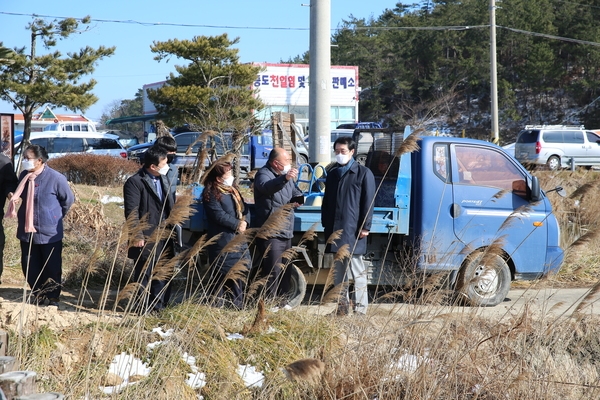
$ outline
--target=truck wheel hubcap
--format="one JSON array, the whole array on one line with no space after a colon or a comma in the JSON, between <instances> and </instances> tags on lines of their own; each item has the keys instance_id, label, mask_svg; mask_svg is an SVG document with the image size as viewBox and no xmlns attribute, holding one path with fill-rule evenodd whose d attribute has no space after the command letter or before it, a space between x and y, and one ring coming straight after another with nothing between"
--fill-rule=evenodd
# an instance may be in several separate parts
<instances>
[{"instance_id":1,"label":"truck wheel hubcap","mask_svg":"<svg viewBox=\"0 0 600 400\"><path fill-rule=\"evenodd\" d=\"M476 268L474 279L475 278L474 286L476 291L481 295L489 295L494 294L498 285L498 276L497 272L493 269L487 268L481 265Z\"/></svg>"}]
</instances>

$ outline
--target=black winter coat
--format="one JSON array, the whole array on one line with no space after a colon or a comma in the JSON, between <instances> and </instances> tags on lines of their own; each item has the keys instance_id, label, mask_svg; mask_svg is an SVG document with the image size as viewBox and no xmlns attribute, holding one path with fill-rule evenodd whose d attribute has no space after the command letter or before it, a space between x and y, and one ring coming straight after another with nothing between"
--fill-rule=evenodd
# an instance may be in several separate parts
<instances>
[{"instance_id":1,"label":"black winter coat","mask_svg":"<svg viewBox=\"0 0 600 400\"><path fill-rule=\"evenodd\" d=\"M271 214L284 205L290 203L293 198L302 196L302 191L298 188L293 180L287 180L285 175L277 175L268 164L259 169L255 176L253 191L254 189L255 210L253 214L253 227L261 228ZM289 228L275 237L282 239L289 239L293 237L293 230L294 216L291 212L289 220Z\"/></svg>"},{"instance_id":2,"label":"black winter coat","mask_svg":"<svg viewBox=\"0 0 600 400\"><path fill-rule=\"evenodd\" d=\"M333 232L343 229L342 236L331 245L327 246L325 252L334 253L345 244L349 245L349 251L356 255L365 254L367 249L366 237L357 241L361 229L370 230L373 212L373 201L375 193L375 181L371 170L354 161L345 175L341 176L339 166L330 170L326 179L326 186L321 209L321 221L324 228L325 239L327 240Z\"/></svg>"},{"instance_id":3,"label":"black winter coat","mask_svg":"<svg viewBox=\"0 0 600 400\"><path fill-rule=\"evenodd\" d=\"M173 207L174 199L170 194L169 184L165 176L160 176L162 189L162 202L159 197L151 175L142 167L138 172L127 180L123 189L125 218L127 219L131 214L134 226L139 224L143 217L147 215L147 219L145 222L149 226L134 238L130 238L130 240L143 240L147 241L162 221L168 217ZM136 247L130 247L128 250L128 257L135 259L138 257L141 249Z\"/></svg>"},{"instance_id":4,"label":"black winter coat","mask_svg":"<svg viewBox=\"0 0 600 400\"><path fill-rule=\"evenodd\" d=\"M236 215L236 208L235 203L231 194L222 194L218 200L210 191L208 202L203 194L203 203L205 212L208 222L208 229L207 233L209 238L221 234L216 243L208 247L208 254L211 264L217 259L216 266L222 274L226 274L241 258L250 260L247 244L246 242L238 250L223 255L218 261L217 258L225 246L232 241L236 234L240 221ZM249 223L248 206L244 203L243 215L245 220Z\"/></svg>"}]
</instances>

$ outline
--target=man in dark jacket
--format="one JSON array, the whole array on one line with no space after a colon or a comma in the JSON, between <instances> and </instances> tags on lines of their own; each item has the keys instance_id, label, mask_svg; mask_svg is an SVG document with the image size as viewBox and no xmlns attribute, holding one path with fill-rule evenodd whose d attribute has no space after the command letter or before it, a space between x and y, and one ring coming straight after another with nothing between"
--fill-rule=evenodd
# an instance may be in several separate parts
<instances>
[{"instance_id":1,"label":"man in dark jacket","mask_svg":"<svg viewBox=\"0 0 600 400\"><path fill-rule=\"evenodd\" d=\"M0 152L0 203L2 207L1 209L4 209L5 201L9 193L14 192L17 186L18 180L11 161L7 156ZM3 256L5 244L5 235L3 226L0 222L0 278L3 272Z\"/></svg>"},{"instance_id":2,"label":"man in dark jacket","mask_svg":"<svg viewBox=\"0 0 600 400\"><path fill-rule=\"evenodd\" d=\"M170 242L163 237L169 232L154 232L169 215L172 208L174 200L170 193L166 174L169 169L167 162L167 151L154 145L146 151L144 166L134 175L127 180L123 188L125 216L128 221L128 229L130 233L128 253L128 258L135 260L134 271L134 279L147 291L143 296L141 312L158 311L164 308L169 300L170 290L167 279L151 279L158 259L163 256ZM157 271L159 276L168 276L172 271Z\"/></svg>"},{"instance_id":3,"label":"man in dark jacket","mask_svg":"<svg viewBox=\"0 0 600 400\"><path fill-rule=\"evenodd\" d=\"M255 214L252 218L253 227L261 228L270 216L276 211L285 205L291 203L297 203L302 196L300 189L296 186L295 179L298 173L297 169L291 167L291 158L287 151L281 148L274 148L270 153L267 163L256 173L254 183ZM260 277L268 277L265 295L267 299L274 299L280 297L280 306L286 305L285 296L289 291L291 268L281 268L287 266L289 260L282 260L282 253L291 247L291 240L293 236L293 228L294 216L292 211L287 218L287 229L282 229L267 239L256 239L256 247L260 263Z\"/></svg>"},{"instance_id":4,"label":"man in dark jacket","mask_svg":"<svg viewBox=\"0 0 600 400\"><path fill-rule=\"evenodd\" d=\"M321 219L326 240L335 232L341 230L341 236L332 243L326 246L325 253L325 262L327 266L333 264L333 256L342 246L347 245L350 256L334 262L334 285L347 285L349 278L354 280L353 299L356 313L365 314L368 306L367 273L362 256L366 253L367 247L366 239L370 231L373 212L373 201L375 194L375 184L374 177L371 171L354 160L356 144L351 137L340 137L334 143L337 165L329 171L326 180L326 186L321 211ZM349 298L347 289L342 289L338 303L336 315L346 315L349 311Z\"/></svg>"}]
</instances>

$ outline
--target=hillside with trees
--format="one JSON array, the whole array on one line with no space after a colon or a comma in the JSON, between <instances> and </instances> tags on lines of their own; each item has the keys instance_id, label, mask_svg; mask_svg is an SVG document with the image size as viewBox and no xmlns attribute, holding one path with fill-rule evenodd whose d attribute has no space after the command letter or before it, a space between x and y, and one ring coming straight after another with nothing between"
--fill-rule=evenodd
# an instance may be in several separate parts
<instances>
[{"instance_id":1,"label":"hillside with trees","mask_svg":"<svg viewBox=\"0 0 600 400\"><path fill-rule=\"evenodd\" d=\"M350 17L342 22L332 37L332 65L359 65L361 92L360 112L361 120L382 120L390 123L445 126L456 132L465 129L468 136L490 136L490 21L488 0L433 0L419 2L418 5L398 3L395 8L386 10L379 16L368 20ZM583 124L588 128L600 128L599 88L600 78L600 26L596 23L600 16L600 0L587 0L587 5L556 0L502 0L496 9L498 89L500 130L501 138L511 138L525 124ZM293 60L308 62L308 53Z\"/></svg>"}]
</instances>

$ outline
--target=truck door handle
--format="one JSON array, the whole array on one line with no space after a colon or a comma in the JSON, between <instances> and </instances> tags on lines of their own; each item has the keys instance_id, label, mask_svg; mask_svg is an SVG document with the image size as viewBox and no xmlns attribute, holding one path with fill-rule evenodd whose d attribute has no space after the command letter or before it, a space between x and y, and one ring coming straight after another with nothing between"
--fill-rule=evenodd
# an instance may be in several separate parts
<instances>
[{"instance_id":1,"label":"truck door handle","mask_svg":"<svg viewBox=\"0 0 600 400\"><path fill-rule=\"evenodd\" d=\"M462 211L461 206L455 203L453 203L450 208L450 214L452 218L456 218L460 215Z\"/></svg>"}]
</instances>

